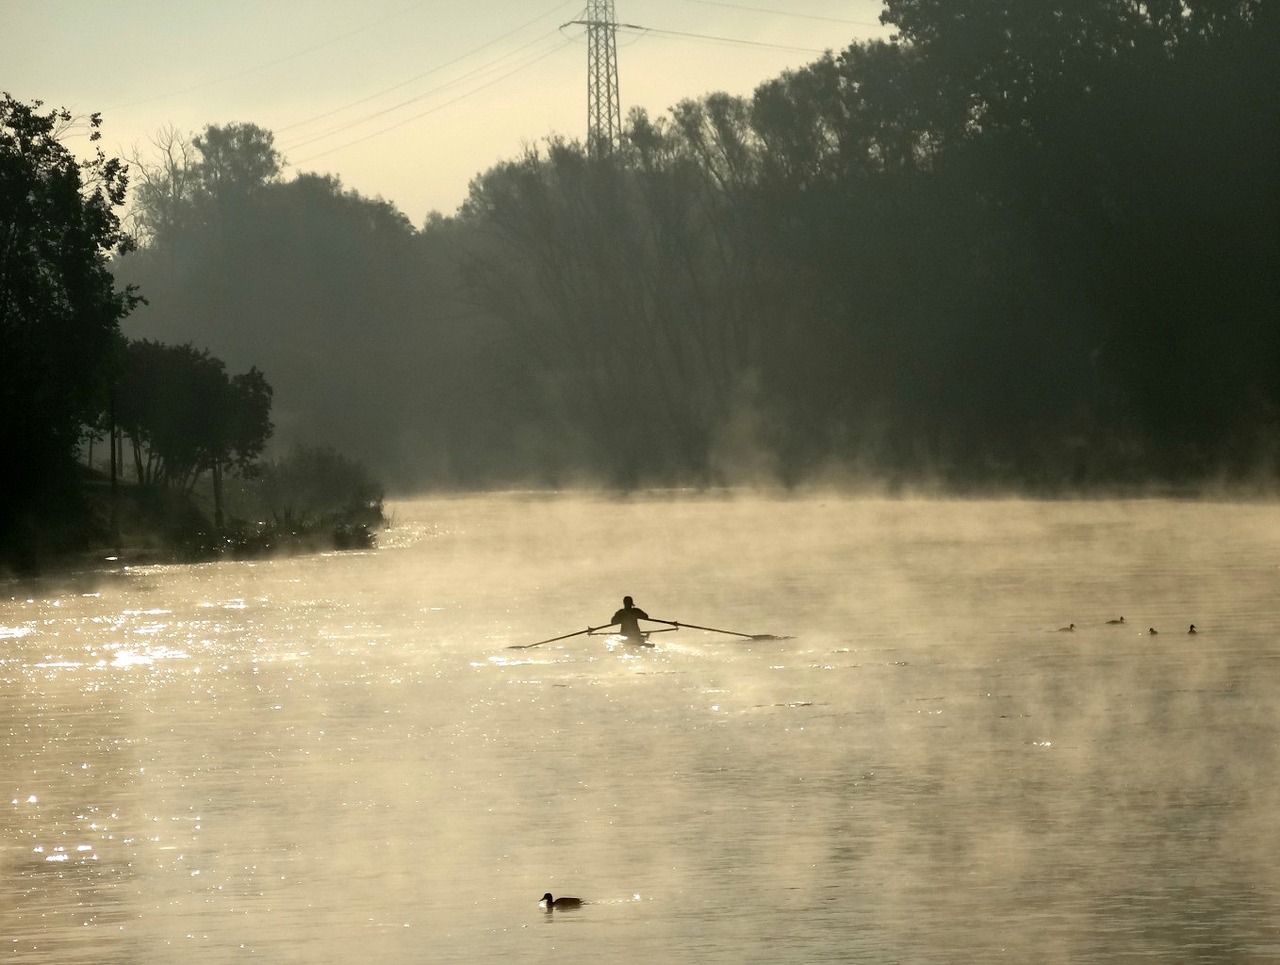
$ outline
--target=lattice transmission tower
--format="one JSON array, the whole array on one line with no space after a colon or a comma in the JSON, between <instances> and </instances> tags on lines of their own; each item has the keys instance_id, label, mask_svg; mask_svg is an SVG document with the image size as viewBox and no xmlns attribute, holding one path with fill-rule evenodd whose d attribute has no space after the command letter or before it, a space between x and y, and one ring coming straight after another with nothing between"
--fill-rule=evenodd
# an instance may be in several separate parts
<instances>
[{"instance_id":1,"label":"lattice transmission tower","mask_svg":"<svg viewBox=\"0 0 1280 965\"><path fill-rule=\"evenodd\" d=\"M622 132L616 40L616 24L613 0L588 0L583 23L588 32L588 120L587 133L589 153L593 156L606 156L620 146Z\"/></svg>"}]
</instances>

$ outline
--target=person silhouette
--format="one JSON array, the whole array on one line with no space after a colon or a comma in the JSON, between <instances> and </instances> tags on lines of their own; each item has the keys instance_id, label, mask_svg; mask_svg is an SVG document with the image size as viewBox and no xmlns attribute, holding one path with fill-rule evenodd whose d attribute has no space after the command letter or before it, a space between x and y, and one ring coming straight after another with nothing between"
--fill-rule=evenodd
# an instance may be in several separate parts
<instances>
[{"instance_id":1,"label":"person silhouette","mask_svg":"<svg viewBox=\"0 0 1280 965\"><path fill-rule=\"evenodd\" d=\"M635 607L631 596L624 596L623 601L623 608L619 610L613 615L611 623L619 625L619 632L631 642L636 643L646 643L647 635L640 629L638 621L642 619L649 619L648 614L639 608Z\"/></svg>"}]
</instances>

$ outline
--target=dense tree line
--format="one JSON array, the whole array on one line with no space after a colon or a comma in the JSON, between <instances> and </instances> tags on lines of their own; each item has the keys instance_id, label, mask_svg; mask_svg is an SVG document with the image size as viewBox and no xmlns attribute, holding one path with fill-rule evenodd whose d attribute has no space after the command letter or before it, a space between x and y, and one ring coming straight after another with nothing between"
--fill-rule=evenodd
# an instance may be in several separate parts
<instances>
[{"instance_id":1,"label":"dense tree line","mask_svg":"<svg viewBox=\"0 0 1280 965\"><path fill-rule=\"evenodd\" d=\"M208 344L235 364L260 364L274 375L282 437L352 453L401 486L602 479L623 484L732 480L764 473L791 480L836 467L883 477L1043 487L1244 477L1276 470L1280 393L1280 87L1276 7L1253 0L1079 0L996 6L977 0L886 0L884 18L899 32L892 42L859 43L761 85L750 99L713 94L679 104L660 119L632 112L621 152L593 160L581 144L553 140L479 174L461 211L414 228L393 206L311 173L285 182L270 133L246 124L211 126L189 143L171 132L139 169L139 250L119 263L152 303L129 322L133 333Z\"/></svg>"}]
</instances>

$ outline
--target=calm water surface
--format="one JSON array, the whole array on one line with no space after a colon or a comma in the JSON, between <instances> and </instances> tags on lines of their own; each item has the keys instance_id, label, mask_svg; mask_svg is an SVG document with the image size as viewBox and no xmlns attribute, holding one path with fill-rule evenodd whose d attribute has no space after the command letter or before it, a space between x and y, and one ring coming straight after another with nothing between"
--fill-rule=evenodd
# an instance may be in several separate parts
<instances>
[{"instance_id":1,"label":"calm water surface","mask_svg":"<svg viewBox=\"0 0 1280 965\"><path fill-rule=\"evenodd\" d=\"M1280 506L1149 501L1072 503L884 501L843 498L491 496L405 502L377 551L263 562L130 568L94 581L3 585L0 618L0 959L33 963L301 962L1273 962L1280 952ZM626 592L655 617L791 638L765 641L685 629L655 636L652 650L586 635L520 651L507 648L606 622ZM536 901L547 890L588 900L582 910L544 914Z\"/></svg>"}]
</instances>

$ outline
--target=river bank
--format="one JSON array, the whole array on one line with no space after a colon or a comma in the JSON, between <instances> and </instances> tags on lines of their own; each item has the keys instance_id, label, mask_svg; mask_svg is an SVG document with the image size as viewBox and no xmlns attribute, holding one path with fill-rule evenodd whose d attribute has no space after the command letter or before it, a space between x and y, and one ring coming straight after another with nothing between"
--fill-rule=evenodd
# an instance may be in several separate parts
<instances>
[{"instance_id":1,"label":"river bank","mask_svg":"<svg viewBox=\"0 0 1280 965\"><path fill-rule=\"evenodd\" d=\"M13 579L159 563L192 563L224 558L239 559L370 547L376 542L376 531L386 524L380 506L285 520L253 519L239 513L229 514L221 527L217 526L211 499L198 492L184 493L169 488L118 481L116 485L96 471L85 470L79 493L71 494L37 519L29 520L13 545L4 547L0 560L0 578Z\"/></svg>"}]
</instances>

